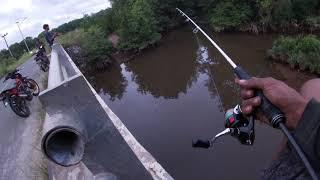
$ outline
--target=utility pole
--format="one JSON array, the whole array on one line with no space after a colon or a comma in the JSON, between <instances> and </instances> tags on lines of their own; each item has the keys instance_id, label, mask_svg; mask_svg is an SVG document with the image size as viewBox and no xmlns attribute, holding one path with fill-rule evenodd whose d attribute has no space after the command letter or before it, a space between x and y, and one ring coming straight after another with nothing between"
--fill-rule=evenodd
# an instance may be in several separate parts
<instances>
[{"instance_id":1,"label":"utility pole","mask_svg":"<svg viewBox=\"0 0 320 180\"><path fill-rule=\"evenodd\" d=\"M18 21L16 23L18 27L20 33L22 37L26 47L28 51L29 53L30 51L30 50L25 39L23 34L19 25L20 22ZM24 18L21 22L22 23L26 18Z\"/></svg>"},{"instance_id":2,"label":"utility pole","mask_svg":"<svg viewBox=\"0 0 320 180\"><path fill-rule=\"evenodd\" d=\"M9 33L5 33L5 34L1 36L4 40L8 49L9 52L11 56L11 57L15 58L14 57L8 45L6 38L5 38L8 34Z\"/></svg>"}]
</instances>

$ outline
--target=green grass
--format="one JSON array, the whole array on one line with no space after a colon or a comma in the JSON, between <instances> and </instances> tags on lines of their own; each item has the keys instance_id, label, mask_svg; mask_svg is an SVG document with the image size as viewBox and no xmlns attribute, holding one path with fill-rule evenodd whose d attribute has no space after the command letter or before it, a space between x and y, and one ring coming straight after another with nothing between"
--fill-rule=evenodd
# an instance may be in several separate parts
<instances>
[{"instance_id":1,"label":"green grass","mask_svg":"<svg viewBox=\"0 0 320 180\"><path fill-rule=\"evenodd\" d=\"M320 73L320 41L318 37L313 35L306 35L308 36L290 37L282 37L275 41L271 50L270 49L271 58L279 60L289 63L293 67L297 67L303 70L308 70L315 73Z\"/></svg>"},{"instance_id":2,"label":"green grass","mask_svg":"<svg viewBox=\"0 0 320 180\"><path fill-rule=\"evenodd\" d=\"M69 47L73 45L81 45L84 40L86 35L84 29L76 29L76 30L69 32L58 37L58 41L65 47Z\"/></svg>"},{"instance_id":3,"label":"green grass","mask_svg":"<svg viewBox=\"0 0 320 180\"><path fill-rule=\"evenodd\" d=\"M3 63L0 63L0 77L2 77L9 72L13 71L15 69L19 66L24 63L32 57L32 54L28 53L24 53L18 60L11 58L12 59L7 59L1 62ZM33 51L35 51L34 49Z\"/></svg>"}]
</instances>

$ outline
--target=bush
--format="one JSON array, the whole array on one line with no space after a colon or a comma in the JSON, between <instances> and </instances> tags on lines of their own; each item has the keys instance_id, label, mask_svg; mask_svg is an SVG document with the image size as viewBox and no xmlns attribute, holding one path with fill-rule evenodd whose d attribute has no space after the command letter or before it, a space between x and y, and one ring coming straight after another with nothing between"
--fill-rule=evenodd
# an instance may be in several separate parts
<instances>
[{"instance_id":1,"label":"bush","mask_svg":"<svg viewBox=\"0 0 320 180\"><path fill-rule=\"evenodd\" d=\"M294 38L290 37L282 37L274 42L272 49L270 51L273 57L286 57L286 59L285 59L290 65L294 66L298 66L302 69L309 69L311 72L315 72L320 73L320 41L317 37L312 35L307 35L309 36L301 37L303 36Z\"/></svg>"},{"instance_id":2,"label":"bush","mask_svg":"<svg viewBox=\"0 0 320 180\"><path fill-rule=\"evenodd\" d=\"M76 30L66 33L59 37L59 42L66 48L70 47L71 46L76 45L80 46L82 42L85 38L85 33L84 29L76 29Z\"/></svg>"},{"instance_id":3,"label":"bush","mask_svg":"<svg viewBox=\"0 0 320 180\"><path fill-rule=\"evenodd\" d=\"M279 0L274 3L272 16L272 20L273 24L277 25L278 26L284 26L289 24L292 19L293 21L294 17L294 13L292 9L292 4L291 0Z\"/></svg>"},{"instance_id":4,"label":"bush","mask_svg":"<svg viewBox=\"0 0 320 180\"><path fill-rule=\"evenodd\" d=\"M118 29L121 39L120 44L120 48L125 49L144 49L150 45L155 43L161 39L161 35L157 32L156 21L153 10L151 4L149 0L135 0L132 5L128 5L128 9L126 14L128 18L124 18L120 26L119 31Z\"/></svg>"},{"instance_id":5,"label":"bush","mask_svg":"<svg viewBox=\"0 0 320 180\"><path fill-rule=\"evenodd\" d=\"M84 39L81 40L81 42L80 46L83 48L85 56L90 63L94 63L99 60L103 60L109 57L113 51L113 47L112 44L107 38L103 30L100 28L96 26L91 26L84 34Z\"/></svg>"},{"instance_id":6,"label":"bush","mask_svg":"<svg viewBox=\"0 0 320 180\"><path fill-rule=\"evenodd\" d=\"M299 20L303 20L307 17L311 15L316 13L318 10L317 6L319 5L319 0L292 0L292 10L296 19Z\"/></svg>"},{"instance_id":7,"label":"bush","mask_svg":"<svg viewBox=\"0 0 320 180\"><path fill-rule=\"evenodd\" d=\"M253 16L253 12L249 5L248 5L246 1L240 0L241 1L235 0L226 0L224 1L220 1L212 10L209 16L210 17L210 21L215 30L215 31L219 31L231 29L236 29L242 26L247 24Z\"/></svg>"},{"instance_id":8,"label":"bush","mask_svg":"<svg viewBox=\"0 0 320 180\"><path fill-rule=\"evenodd\" d=\"M81 29L77 29L73 31L67 33L59 37L59 42L66 48L73 46L77 46L81 47L81 55L84 60L84 66L89 69L91 68L98 69L104 69L108 66L110 62L110 58L111 54L114 50L111 42L107 38L105 32L100 27L96 26L90 26L87 30Z\"/></svg>"},{"instance_id":9,"label":"bush","mask_svg":"<svg viewBox=\"0 0 320 180\"><path fill-rule=\"evenodd\" d=\"M320 28L320 16L317 16L313 17L307 17L305 21L305 24L309 26L309 27Z\"/></svg>"}]
</instances>

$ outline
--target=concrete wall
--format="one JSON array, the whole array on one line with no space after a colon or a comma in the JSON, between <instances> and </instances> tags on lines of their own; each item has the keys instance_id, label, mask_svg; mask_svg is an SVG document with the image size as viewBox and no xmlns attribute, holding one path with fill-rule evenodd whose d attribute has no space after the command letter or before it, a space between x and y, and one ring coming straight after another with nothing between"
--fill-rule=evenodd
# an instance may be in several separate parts
<instances>
[{"instance_id":1,"label":"concrete wall","mask_svg":"<svg viewBox=\"0 0 320 180\"><path fill-rule=\"evenodd\" d=\"M41 93L40 100L46 108L47 115L44 127L44 137L50 130L60 126L70 126L75 128L80 134L86 144L84 151L83 162L93 174L107 174L109 178L124 179L173 179L152 156L149 152L144 149L120 120L104 102L88 82L64 50L61 45L57 44L53 50L58 53L59 63L68 75L68 78L52 88ZM53 75L50 71L49 77Z\"/></svg>"}]
</instances>

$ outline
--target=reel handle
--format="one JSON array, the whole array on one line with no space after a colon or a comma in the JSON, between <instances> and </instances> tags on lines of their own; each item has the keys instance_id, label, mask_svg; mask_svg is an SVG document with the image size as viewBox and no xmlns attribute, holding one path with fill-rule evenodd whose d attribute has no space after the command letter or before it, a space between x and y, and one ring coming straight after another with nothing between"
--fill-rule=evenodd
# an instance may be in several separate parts
<instances>
[{"instance_id":1,"label":"reel handle","mask_svg":"<svg viewBox=\"0 0 320 180\"><path fill-rule=\"evenodd\" d=\"M195 148L203 148L207 149L211 147L211 144L209 140L200 140L200 139L196 141L192 141L192 147Z\"/></svg>"},{"instance_id":2,"label":"reel handle","mask_svg":"<svg viewBox=\"0 0 320 180\"><path fill-rule=\"evenodd\" d=\"M267 99L261 90L256 90L255 93L255 95L260 97L261 99L261 104L259 108L257 109L259 110L265 115L271 124L274 128L279 128L279 124L282 123L284 123L285 117L283 113ZM245 71L240 67L239 66L234 69L234 73L238 76L239 79L243 80L247 80L251 79L251 76Z\"/></svg>"}]
</instances>

